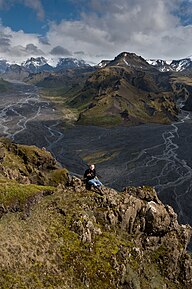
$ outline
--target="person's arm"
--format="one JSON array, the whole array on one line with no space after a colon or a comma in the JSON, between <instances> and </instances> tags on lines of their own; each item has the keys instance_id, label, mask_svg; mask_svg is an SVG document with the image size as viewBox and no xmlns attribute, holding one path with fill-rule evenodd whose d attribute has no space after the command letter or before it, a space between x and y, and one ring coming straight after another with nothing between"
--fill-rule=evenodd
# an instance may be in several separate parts
<instances>
[{"instance_id":1,"label":"person's arm","mask_svg":"<svg viewBox=\"0 0 192 289\"><path fill-rule=\"evenodd\" d=\"M86 179L87 178L88 170L86 170L84 174L84 179Z\"/></svg>"}]
</instances>

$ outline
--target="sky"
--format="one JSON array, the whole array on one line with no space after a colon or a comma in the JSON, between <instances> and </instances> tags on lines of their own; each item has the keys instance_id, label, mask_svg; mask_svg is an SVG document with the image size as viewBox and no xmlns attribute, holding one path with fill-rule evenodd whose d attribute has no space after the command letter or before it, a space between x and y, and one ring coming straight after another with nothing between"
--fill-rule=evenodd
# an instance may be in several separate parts
<instances>
[{"instance_id":1,"label":"sky","mask_svg":"<svg viewBox=\"0 0 192 289\"><path fill-rule=\"evenodd\" d=\"M51 61L55 61L62 57L71 57L83 59L92 64L96 64L105 59L112 59L120 53L124 51L134 53L148 59L163 59L167 60L184 58L192 55L192 0L78 0L0 0L0 59L6 59L11 62L20 63L28 58L42 56Z\"/></svg>"}]
</instances>

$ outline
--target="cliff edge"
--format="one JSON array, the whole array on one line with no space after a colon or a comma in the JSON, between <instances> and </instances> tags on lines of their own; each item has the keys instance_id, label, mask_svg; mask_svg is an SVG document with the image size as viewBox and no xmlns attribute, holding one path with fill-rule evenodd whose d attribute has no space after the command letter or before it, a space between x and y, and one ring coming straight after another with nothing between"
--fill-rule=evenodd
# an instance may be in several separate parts
<instances>
[{"instance_id":1,"label":"cliff edge","mask_svg":"<svg viewBox=\"0 0 192 289\"><path fill-rule=\"evenodd\" d=\"M20 288L81 289L86 288L97 289L146 289L176 289L192 288L192 256L186 249L191 236L191 227L187 225L180 225L177 220L177 216L170 206L162 204L153 188L149 187L126 187L123 192L118 192L110 188L104 188L102 194L86 189L84 183L77 177L69 178L67 171L59 166L49 152L33 147L17 145L1 139L1 153L0 228L0 285L1 289L10 288Z\"/></svg>"}]
</instances>

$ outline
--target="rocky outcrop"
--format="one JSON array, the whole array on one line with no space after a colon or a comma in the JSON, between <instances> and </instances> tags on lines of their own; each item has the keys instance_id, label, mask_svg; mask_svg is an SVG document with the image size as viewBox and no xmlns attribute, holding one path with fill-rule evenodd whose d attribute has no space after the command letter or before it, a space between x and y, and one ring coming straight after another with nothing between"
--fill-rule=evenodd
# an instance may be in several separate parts
<instances>
[{"instance_id":1,"label":"rocky outcrop","mask_svg":"<svg viewBox=\"0 0 192 289\"><path fill-rule=\"evenodd\" d=\"M79 237L82 243L87 243L94 247L95 240L107 232L116 232L116 237L123 236L126 243L129 239L130 244L129 248L122 245L117 248L118 253L113 256L115 267L113 268L116 272L118 277L114 288L181 288L191 288L192 284L192 260L186 249L191 237L192 229L189 225L180 225L177 220L177 216L170 206L162 204L158 198L154 189L149 187L128 187L121 193L109 188L103 188L102 195L96 193L93 204L86 213L80 215L76 215L71 228ZM87 192L80 179L74 177L71 182L71 186L69 190L77 192ZM159 281L155 274L159 274ZM151 271L147 272L150 267Z\"/></svg>"},{"instance_id":2,"label":"rocky outcrop","mask_svg":"<svg viewBox=\"0 0 192 289\"><path fill-rule=\"evenodd\" d=\"M49 153L39 149L25 147L1 141L0 154L2 168L1 175L0 202L0 245L1 249L0 260L0 288L25 288L82 289L86 288L99 289L187 289L192 288L192 257L187 251L187 246L191 237L192 230L190 226L179 224L175 213L171 207L162 203L158 198L154 189L150 187L126 187L123 192L118 192L111 188L103 187L101 191L87 189L83 180L74 176L70 177L66 175L66 182L61 181L59 167ZM52 183L52 186L34 185L27 169L30 165L32 167L31 176L36 168L45 177L45 183ZM18 174L25 173L29 180L29 184L18 183L19 177L15 174L4 176L8 169L16 171L19 167ZM11 152L12 166L8 161Z\"/></svg>"},{"instance_id":3,"label":"rocky outcrop","mask_svg":"<svg viewBox=\"0 0 192 289\"><path fill-rule=\"evenodd\" d=\"M59 183L66 183L67 181L68 174L66 169L61 168L60 164L58 164L51 154L44 148L41 149L34 146L28 146L16 144L5 138L0 138L0 164L1 162L0 171L0 175L9 179L15 180L23 184L53 185L57 185Z\"/></svg>"}]
</instances>

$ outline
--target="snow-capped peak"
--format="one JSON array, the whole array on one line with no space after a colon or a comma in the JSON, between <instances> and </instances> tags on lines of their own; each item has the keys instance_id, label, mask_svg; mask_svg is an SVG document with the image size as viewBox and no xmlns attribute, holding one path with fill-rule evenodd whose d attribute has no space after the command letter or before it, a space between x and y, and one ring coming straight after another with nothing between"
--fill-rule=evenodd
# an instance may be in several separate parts
<instances>
[{"instance_id":1,"label":"snow-capped peak","mask_svg":"<svg viewBox=\"0 0 192 289\"><path fill-rule=\"evenodd\" d=\"M38 58L31 57L31 58L26 60L26 61L21 64L22 66L27 67L31 66L32 65L35 67L39 67L47 64L47 60L43 57L36 57Z\"/></svg>"},{"instance_id":2,"label":"snow-capped peak","mask_svg":"<svg viewBox=\"0 0 192 289\"><path fill-rule=\"evenodd\" d=\"M146 60L149 64L154 66L155 67L159 70L163 72L168 71L173 71L180 72L192 66L192 57L187 57L189 58L186 58L178 60L170 60L152 59Z\"/></svg>"},{"instance_id":3,"label":"snow-capped peak","mask_svg":"<svg viewBox=\"0 0 192 289\"><path fill-rule=\"evenodd\" d=\"M57 68L61 68L61 69L63 68L67 69L65 68L71 68L82 67L91 66L84 61L85 60L81 60L74 58L60 58L57 64Z\"/></svg>"}]
</instances>

